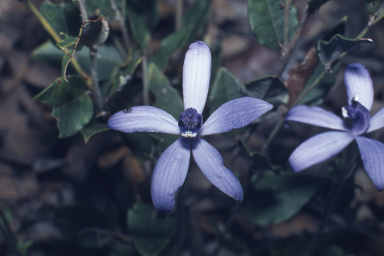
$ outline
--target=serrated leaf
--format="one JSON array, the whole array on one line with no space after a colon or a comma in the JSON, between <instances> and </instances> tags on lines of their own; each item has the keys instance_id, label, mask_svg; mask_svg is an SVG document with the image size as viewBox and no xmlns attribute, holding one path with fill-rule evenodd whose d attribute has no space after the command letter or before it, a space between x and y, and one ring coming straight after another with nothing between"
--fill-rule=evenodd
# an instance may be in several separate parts
<instances>
[{"instance_id":1,"label":"serrated leaf","mask_svg":"<svg viewBox=\"0 0 384 256\"><path fill-rule=\"evenodd\" d=\"M285 1L277 0L248 0L248 16L252 31L257 37L259 42L264 45L272 49L277 49L284 44L284 8L281 3L285 4ZM285 24L289 27L288 36L289 41L292 37L294 32L298 24L297 15L297 11L295 7L291 5L290 13L289 24Z\"/></svg>"},{"instance_id":2,"label":"serrated leaf","mask_svg":"<svg viewBox=\"0 0 384 256\"><path fill-rule=\"evenodd\" d=\"M287 103L289 98L289 93L282 80L277 76L269 76L258 79L246 84L242 91L244 95L245 95L257 98L262 99L274 105L276 104Z\"/></svg>"},{"instance_id":3,"label":"serrated leaf","mask_svg":"<svg viewBox=\"0 0 384 256\"><path fill-rule=\"evenodd\" d=\"M341 35L334 35L330 41L319 41L317 47L318 53L320 59L326 67L330 67L333 63L335 61L340 57L342 53L347 52L353 50L357 50L361 44L365 43L369 43L374 42L370 39L364 38L358 39L348 38Z\"/></svg>"},{"instance_id":4,"label":"serrated leaf","mask_svg":"<svg viewBox=\"0 0 384 256\"><path fill-rule=\"evenodd\" d=\"M60 106L53 109L52 116L57 119L57 125L59 129L60 133L59 137L64 138L69 137L73 135L84 128L85 125L89 123L92 118L93 114L93 104L92 100L89 95L84 94Z\"/></svg>"},{"instance_id":5,"label":"serrated leaf","mask_svg":"<svg viewBox=\"0 0 384 256\"><path fill-rule=\"evenodd\" d=\"M54 108L59 107L79 97L85 93L88 89L86 84L84 80L78 75L68 76L68 83L61 78L56 79L55 81L35 97L34 100L38 101L42 103L49 104Z\"/></svg>"},{"instance_id":6,"label":"serrated leaf","mask_svg":"<svg viewBox=\"0 0 384 256\"><path fill-rule=\"evenodd\" d=\"M140 203L136 203L128 212L128 228L134 244L137 249L141 255L146 256L153 256L158 255L161 251L170 241L174 235L176 230L176 220L170 217L165 218L160 220L156 219L156 212L154 208L150 206Z\"/></svg>"},{"instance_id":7,"label":"serrated leaf","mask_svg":"<svg viewBox=\"0 0 384 256\"><path fill-rule=\"evenodd\" d=\"M240 91L244 84L239 80L230 72L226 68L222 67L219 70L214 82L210 93L208 98L209 110L211 114L220 106L228 101L241 97L242 95Z\"/></svg>"},{"instance_id":8,"label":"serrated leaf","mask_svg":"<svg viewBox=\"0 0 384 256\"><path fill-rule=\"evenodd\" d=\"M93 122L92 122L86 126L81 130L81 135L82 133L85 142L87 143L92 136L105 131L109 130L110 129L106 127L106 124L100 123L95 121Z\"/></svg>"},{"instance_id":9,"label":"serrated leaf","mask_svg":"<svg viewBox=\"0 0 384 256\"><path fill-rule=\"evenodd\" d=\"M327 179L323 178L298 175L292 173L282 172L278 175L271 171L267 171L257 175L252 178L253 194L252 196L255 200L250 201L247 205L248 213L248 219L255 224L264 226L282 222L294 216L316 193L322 186L326 184Z\"/></svg>"},{"instance_id":10,"label":"serrated leaf","mask_svg":"<svg viewBox=\"0 0 384 256\"><path fill-rule=\"evenodd\" d=\"M170 35L161 41L160 46L159 52L153 57L151 61L157 65L161 69L163 69L165 65L172 56L175 51L184 47L193 42L202 28L205 23L208 16L209 10L212 0L196 0L192 6L188 9L183 17L183 27L178 31Z\"/></svg>"}]
</instances>

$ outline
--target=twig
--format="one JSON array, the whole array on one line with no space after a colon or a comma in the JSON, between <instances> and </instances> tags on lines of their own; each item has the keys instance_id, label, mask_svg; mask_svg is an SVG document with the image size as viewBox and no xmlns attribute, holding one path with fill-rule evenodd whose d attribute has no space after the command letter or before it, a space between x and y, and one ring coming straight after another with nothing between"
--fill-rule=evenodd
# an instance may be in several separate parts
<instances>
[{"instance_id":1,"label":"twig","mask_svg":"<svg viewBox=\"0 0 384 256\"><path fill-rule=\"evenodd\" d=\"M82 21L83 23L87 21L88 21L88 15L84 5L84 0L76 0L76 1L78 4L80 9Z\"/></svg>"},{"instance_id":2,"label":"twig","mask_svg":"<svg viewBox=\"0 0 384 256\"><path fill-rule=\"evenodd\" d=\"M277 74L279 77L283 73L288 62L297 43L308 20L310 14L307 6L304 11L304 13L295 32L289 45L288 50L285 47L284 52L284 54L281 60L277 70ZM289 28L287 24L285 28Z\"/></svg>"},{"instance_id":3,"label":"twig","mask_svg":"<svg viewBox=\"0 0 384 256\"><path fill-rule=\"evenodd\" d=\"M119 23L121 27L121 31L123 36L124 43L127 51L129 51L131 47L128 32L127 27L125 22L126 12L126 0L121 0L121 7L122 11L120 11L115 2L115 0L111 0L111 6L116 15L116 19Z\"/></svg>"}]
</instances>

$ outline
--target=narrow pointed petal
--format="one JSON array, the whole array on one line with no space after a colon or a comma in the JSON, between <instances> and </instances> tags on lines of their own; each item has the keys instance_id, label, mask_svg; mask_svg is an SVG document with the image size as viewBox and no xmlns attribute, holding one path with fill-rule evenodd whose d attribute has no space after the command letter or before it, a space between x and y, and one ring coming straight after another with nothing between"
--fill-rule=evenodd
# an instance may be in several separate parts
<instances>
[{"instance_id":1,"label":"narrow pointed petal","mask_svg":"<svg viewBox=\"0 0 384 256\"><path fill-rule=\"evenodd\" d=\"M244 127L274 107L272 105L262 100L251 97L242 97L228 102L222 105L216 110L212 114L203 125L200 131L200 135L207 135L227 132L233 129Z\"/></svg>"},{"instance_id":2,"label":"narrow pointed petal","mask_svg":"<svg viewBox=\"0 0 384 256\"><path fill-rule=\"evenodd\" d=\"M190 161L190 150L191 144L190 140L181 137L165 150L156 163L152 176L151 183L151 193L153 204L158 211L170 211L173 209L175 202L175 195L177 191L184 183L187 173Z\"/></svg>"},{"instance_id":3,"label":"narrow pointed petal","mask_svg":"<svg viewBox=\"0 0 384 256\"><path fill-rule=\"evenodd\" d=\"M331 112L318 107L312 107L310 108L304 105L300 105L293 108L289 111L287 115L286 120L299 122L309 124L326 128L344 131L349 130L345 126L344 120Z\"/></svg>"},{"instance_id":4,"label":"narrow pointed petal","mask_svg":"<svg viewBox=\"0 0 384 256\"><path fill-rule=\"evenodd\" d=\"M359 135L356 139L364 166L365 169L372 181L374 183L378 190L382 190L384 187L384 144L376 140L371 139L360 136Z\"/></svg>"},{"instance_id":5,"label":"narrow pointed petal","mask_svg":"<svg viewBox=\"0 0 384 256\"><path fill-rule=\"evenodd\" d=\"M238 201L242 201L243 197L243 191L240 183L236 176L228 169L223 165L223 159L218 151L211 145L203 139L195 139L192 143L192 153L196 163L200 169L210 182L223 192Z\"/></svg>"},{"instance_id":6,"label":"narrow pointed petal","mask_svg":"<svg viewBox=\"0 0 384 256\"><path fill-rule=\"evenodd\" d=\"M358 63L353 63L355 64L351 64L346 68L344 78L346 86L348 97L348 105L354 99L362 104L367 110L371 109L373 102L374 94L372 81L369 73L364 67L364 66Z\"/></svg>"},{"instance_id":7,"label":"narrow pointed petal","mask_svg":"<svg viewBox=\"0 0 384 256\"><path fill-rule=\"evenodd\" d=\"M298 146L291 155L289 159L289 162L294 171L297 172L301 171L309 167L324 161L334 156L343 150L349 143L353 141L354 137L350 133L337 131L332 131L319 134L310 138Z\"/></svg>"},{"instance_id":8,"label":"narrow pointed petal","mask_svg":"<svg viewBox=\"0 0 384 256\"><path fill-rule=\"evenodd\" d=\"M384 127L384 108L381 109L381 110L376 113L373 117L371 117L370 121L370 125L366 133L374 131Z\"/></svg>"},{"instance_id":9,"label":"narrow pointed petal","mask_svg":"<svg viewBox=\"0 0 384 256\"><path fill-rule=\"evenodd\" d=\"M173 116L166 112L160 109L150 106L137 106L129 109L120 111L111 116L107 123L107 127L116 130L128 133L139 132L158 132L170 134L180 134L180 130L178 126L178 123Z\"/></svg>"},{"instance_id":10,"label":"narrow pointed petal","mask_svg":"<svg viewBox=\"0 0 384 256\"><path fill-rule=\"evenodd\" d=\"M184 109L192 108L196 109L199 114L201 114L204 108L208 92L210 79L211 69L211 55L209 47L202 41L198 41L190 45L189 49L186 54L184 63L183 72L183 91Z\"/></svg>"}]
</instances>

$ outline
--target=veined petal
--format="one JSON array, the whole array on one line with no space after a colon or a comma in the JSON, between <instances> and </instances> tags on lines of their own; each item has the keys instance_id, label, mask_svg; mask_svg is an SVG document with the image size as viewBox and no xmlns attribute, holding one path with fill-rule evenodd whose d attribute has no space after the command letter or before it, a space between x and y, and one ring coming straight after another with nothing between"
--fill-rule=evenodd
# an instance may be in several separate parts
<instances>
[{"instance_id":1,"label":"veined petal","mask_svg":"<svg viewBox=\"0 0 384 256\"><path fill-rule=\"evenodd\" d=\"M242 201L243 197L243 191L240 183L236 176L228 169L223 165L223 160L219 152L211 145L203 139L194 139L192 143L192 153L196 163L200 169L210 182L223 192L238 201Z\"/></svg>"},{"instance_id":2,"label":"veined petal","mask_svg":"<svg viewBox=\"0 0 384 256\"><path fill-rule=\"evenodd\" d=\"M189 49L186 54L184 62L183 73L183 90L184 110L191 108L195 108L200 115L204 108L208 92L210 79L211 69L211 55L209 47L202 41L198 41L190 45Z\"/></svg>"},{"instance_id":3,"label":"veined petal","mask_svg":"<svg viewBox=\"0 0 384 256\"><path fill-rule=\"evenodd\" d=\"M359 135L356 139L364 166L365 169L372 181L374 183L378 190L382 190L384 187L384 144L376 140L371 139L360 136Z\"/></svg>"},{"instance_id":4,"label":"veined petal","mask_svg":"<svg viewBox=\"0 0 384 256\"><path fill-rule=\"evenodd\" d=\"M112 129L117 130L128 133L139 132L158 132L172 134L180 134L180 130L178 126L178 123L173 116L163 110L150 106L137 106L129 109L120 111L111 116L106 126Z\"/></svg>"},{"instance_id":5,"label":"veined petal","mask_svg":"<svg viewBox=\"0 0 384 256\"><path fill-rule=\"evenodd\" d=\"M310 138L298 146L291 155L289 159L289 163L295 172L298 172L326 160L342 151L349 143L353 141L354 137L350 133L337 131L332 131L319 134Z\"/></svg>"},{"instance_id":6,"label":"veined petal","mask_svg":"<svg viewBox=\"0 0 384 256\"><path fill-rule=\"evenodd\" d=\"M159 158L156 164L152 175L151 184L151 194L153 203L156 209L160 211L169 211L173 209L175 202L175 195L177 191L184 183L187 173L190 161L190 150L191 144L190 140L181 137L168 147Z\"/></svg>"},{"instance_id":7,"label":"veined petal","mask_svg":"<svg viewBox=\"0 0 384 256\"><path fill-rule=\"evenodd\" d=\"M287 115L286 120L300 122L309 124L326 128L338 130L347 131L347 129L344 124L344 120L333 113L325 110L319 107L312 107L310 108L304 105L300 105L295 107L294 107L289 111Z\"/></svg>"},{"instance_id":8,"label":"veined petal","mask_svg":"<svg viewBox=\"0 0 384 256\"><path fill-rule=\"evenodd\" d=\"M364 67L364 66L358 63L348 65L345 71L344 78L346 86L348 97L348 105L354 99L362 104L367 110L371 109L373 102L374 94L372 81L369 73Z\"/></svg>"},{"instance_id":9,"label":"veined petal","mask_svg":"<svg viewBox=\"0 0 384 256\"><path fill-rule=\"evenodd\" d=\"M225 103L212 113L212 114L203 125L200 131L200 135L207 135L227 132L233 129L244 127L274 107L272 105L262 100L251 97L243 97L241 98L235 99Z\"/></svg>"},{"instance_id":10,"label":"veined petal","mask_svg":"<svg viewBox=\"0 0 384 256\"><path fill-rule=\"evenodd\" d=\"M373 117L371 117L370 121L370 125L366 133L371 132L384 127L384 108L381 109L381 110L376 113Z\"/></svg>"}]
</instances>

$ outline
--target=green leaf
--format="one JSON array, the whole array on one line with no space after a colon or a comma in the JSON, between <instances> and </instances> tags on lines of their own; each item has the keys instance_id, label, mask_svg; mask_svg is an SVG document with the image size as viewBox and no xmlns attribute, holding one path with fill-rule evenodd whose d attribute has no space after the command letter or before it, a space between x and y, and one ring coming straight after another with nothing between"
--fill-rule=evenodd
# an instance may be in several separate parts
<instances>
[{"instance_id":1,"label":"green leaf","mask_svg":"<svg viewBox=\"0 0 384 256\"><path fill-rule=\"evenodd\" d=\"M88 13L89 16L98 16L102 15L106 17L109 22L115 22L115 18L116 16L114 11L112 10L111 5L111 1L109 0L86 0L85 3L86 9ZM117 5L120 1L115 1Z\"/></svg>"},{"instance_id":2,"label":"green leaf","mask_svg":"<svg viewBox=\"0 0 384 256\"><path fill-rule=\"evenodd\" d=\"M249 96L257 98L262 99L274 105L282 103L287 103L289 98L289 93L282 80L277 76L268 76L253 81L245 85L244 89L242 90L243 94Z\"/></svg>"},{"instance_id":3,"label":"green leaf","mask_svg":"<svg viewBox=\"0 0 384 256\"><path fill-rule=\"evenodd\" d=\"M225 68L221 67L218 72L218 73L214 82L208 99L209 109L211 114L220 106L228 101L241 97L243 95L239 92L243 86L243 83L237 79L234 75Z\"/></svg>"},{"instance_id":4,"label":"green leaf","mask_svg":"<svg viewBox=\"0 0 384 256\"><path fill-rule=\"evenodd\" d=\"M52 116L56 118L58 122L57 124L60 132L59 138L63 138L69 137L82 130L85 125L89 123L92 118L93 114L93 104L92 100L89 95L83 93L83 95L59 107L53 108Z\"/></svg>"},{"instance_id":5,"label":"green leaf","mask_svg":"<svg viewBox=\"0 0 384 256\"><path fill-rule=\"evenodd\" d=\"M94 121L89 124L81 130L81 135L82 133L85 142L87 143L90 138L94 135L108 130L110 129L106 127L106 124L101 123Z\"/></svg>"},{"instance_id":6,"label":"green leaf","mask_svg":"<svg viewBox=\"0 0 384 256\"><path fill-rule=\"evenodd\" d=\"M330 0L308 0L308 5L307 3L310 14L311 13L312 13L319 9L322 5L329 1Z\"/></svg>"},{"instance_id":7,"label":"green leaf","mask_svg":"<svg viewBox=\"0 0 384 256\"><path fill-rule=\"evenodd\" d=\"M110 80L112 72L116 66L122 63L123 60L119 52L114 45L105 44L98 48L98 50L96 58L98 75L100 81L106 80ZM64 54L64 52L55 47L52 43L48 41L40 46L34 50L32 54L32 58L42 60L46 62L46 63L59 69L61 68L61 65ZM84 71L90 74L90 51L88 47L83 47L82 49L76 52L76 57Z\"/></svg>"},{"instance_id":8,"label":"green leaf","mask_svg":"<svg viewBox=\"0 0 384 256\"><path fill-rule=\"evenodd\" d=\"M359 39L354 39L345 37L341 35L334 35L330 41L319 41L317 47L318 53L320 59L327 68L331 66L343 53L353 50L357 50L361 44L365 43L369 43L374 42L370 39L363 38Z\"/></svg>"},{"instance_id":9,"label":"green leaf","mask_svg":"<svg viewBox=\"0 0 384 256\"><path fill-rule=\"evenodd\" d=\"M252 198L254 198L254 200L249 201L247 205L248 211L248 218L252 223L265 226L282 222L290 218L300 211L302 207L306 204L327 181L325 178L306 176L283 172L278 175L270 171L269 171L256 175L252 178L253 190Z\"/></svg>"},{"instance_id":10,"label":"green leaf","mask_svg":"<svg viewBox=\"0 0 384 256\"><path fill-rule=\"evenodd\" d=\"M61 42L56 44L59 47L64 50L69 50L69 47L71 47L75 45L78 39L78 37L70 36L64 33L60 33L66 37Z\"/></svg>"},{"instance_id":11,"label":"green leaf","mask_svg":"<svg viewBox=\"0 0 384 256\"><path fill-rule=\"evenodd\" d=\"M281 3L285 4L285 1L277 0L249 0L248 5L248 16L252 31L257 37L260 43L272 49L277 49L284 44L284 9ZM292 38L294 32L298 24L297 15L297 11L295 7L291 5L290 13L289 24L285 24L289 27L288 40Z\"/></svg>"},{"instance_id":12,"label":"green leaf","mask_svg":"<svg viewBox=\"0 0 384 256\"><path fill-rule=\"evenodd\" d=\"M59 4L53 4L49 2L45 2L40 5L39 11L42 15L52 27L56 32L58 34L63 33L71 35L77 35L81 25L81 21L79 9L75 3L68 2Z\"/></svg>"},{"instance_id":13,"label":"green leaf","mask_svg":"<svg viewBox=\"0 0 384 256\"><path fill-rule=\"evenodd\" d=\"M154 64L150 62L148 70L148 89L155 97L155 102L154 106L159 108L167 112L173 116L177 120L179 120L180 114L184 111L182 98L181 97L177 90L170 85L168 80L159 68ZM161 143L161 149L164 150L172 143L175 141L176 136L167 134L153 134L153 137L158 138Z\"/></svg>"},{"instance_id":14,"label":"green leaf","mask_svg":"<svg viewBox=\"0 0 384 256\"><path fill-rule=\"evenodd\" d=\"M169 113L178 121L180 115L183 111L183 102L181 97L178 91L170 85L168 80L159 68L154 64L150 62L148 69L148 90L155 95L155 102L154 106L164 110Z\"/></svg>"},{"instance_id":15,"label":"green leaf","mask_svg":"<svg viewBox=\"0 0 384 256\"><path fill-rule=\"evenodd\" d=\"M86 84L84 80L78 75L68 76L68 83L61 78L56 79L55 81L35 97L34 100L38 101L42 103L49 104L54 108L59 107L83 95L88 89Z\"/></svg>"},{"instance_id":16,"label":"green leaf","mask_svg":"<svg viewBox=\"0 0 384 256\"><path fill-rule=\"evenodd\" d=\"M174 235L176 230L176 220L170 217L165 218L160 220L155 218L156 212L154 208L150 206L140 203L136 203L128 212L128 228L130 233L132 237L133 242L140 254L144 256L153 256L158 255L161 251L170 241Z\"/></svg>"},{"instance_id":17,"label":"green leaf","mask_svg":"<svg viewBox=\"0 0 384 256\"><path fill-rule=\"evenodd\" d=\"M17 246L17 250L20 254L24 256L24 255L28 255L28 251L29 247L31 247L33 245L33 241L28 241L22 242L24 241L18 241Z\"/></svg>"},{"instance_id":18,"label":"green leaf","mask_svg":"<svg viewBox=\"0 0 384 256\"><path fill-rule=\"evenodd\" d=\"M127 10L126 8L128 19L129 17L129 24L134 38L139 47L143 50L147 48L148 43L150 39L150 33L146 25L146 17L144 12L143 12L131 5L127 5Z\"/></svg>"},{"instance_id":19,"label":"green leaf","mask_svg":"<svg viewBox=\"0 0 384 256\"><path fill-rule=\"evenodd\" d=\"M178 31L170 35L161 41L160 46L159 52L155 55L151 61L157 65L162 70L166 64L176 50L180 49L186 46L195 40L199 32L203 27L207 19L209 12L209 8L211 4L212 0L196 0L192 6L186 12L183 17L183 27Z\"/></svg>"}]
</instances>

